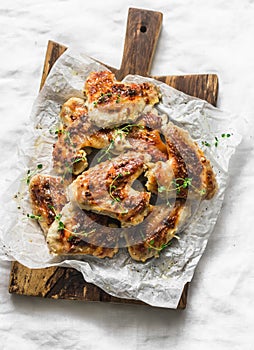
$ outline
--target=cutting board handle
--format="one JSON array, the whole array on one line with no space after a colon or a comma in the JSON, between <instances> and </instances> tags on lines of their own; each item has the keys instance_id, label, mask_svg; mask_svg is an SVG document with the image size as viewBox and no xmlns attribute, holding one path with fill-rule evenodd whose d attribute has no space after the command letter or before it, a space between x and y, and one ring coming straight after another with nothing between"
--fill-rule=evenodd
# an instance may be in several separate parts
<instances>
[{"instance_id":1,"label":"cutting board handle","mask_svg":"<svg viewBox=\"0 0 254 350\"><path fill-rule=\"evenodd\" d=\"M161 28L163 15L159 12L133 8L129 8L128 17L122 62L120 70L117 71L117 79L121 80L128 74L136 74L144 76L148 76L150 72L150 69L157 43Z\"/></svg>"}]
</instances>

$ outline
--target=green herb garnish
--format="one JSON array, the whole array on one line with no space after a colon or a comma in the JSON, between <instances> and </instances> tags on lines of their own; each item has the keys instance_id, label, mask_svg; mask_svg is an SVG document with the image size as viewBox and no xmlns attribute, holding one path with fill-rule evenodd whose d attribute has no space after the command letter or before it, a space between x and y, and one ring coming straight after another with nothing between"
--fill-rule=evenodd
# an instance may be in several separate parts
<instances>
[{"instance_id":1,"label":"green herb garnish","mask_svg":"<svg viewBox=\"0 0 254 350\"><path fill-rule=\"evenodd\" d=\"M120 103L120 99L121 95L119 93L117 96L116 103Z\"/></svg>"},{"instance_id":2,"label":"green herb garnish","mask_svg":"<svg viewBox=\"0 0 254 350\"><path fill-rule=\"evenodd\" d=\"M115 128L113 137L108 146L102 153L100 157L98 157L97 161L100 162L101 162L103 158L105 158L106 155L109 160L111 159L111 155L110 154L112 149L115 145L115 142L118 136L121 140L122 140L124 136L128 135L130 131L131 131L133 127L138 127L142 129L145 127L143 125L135 124L129 124L119 128Z\"/></svg>"},{"instance_id":3,"label":"green herb garnish","mask_svg":"<svg viewBox=\"0 0 254 350\"><path fill-rule=\"evenodd\" d=\"M65 225L64 224L61 220L62 216L62 214L60 213L57 214L57 213L54 206L50 205L48 205L48 208L52 210L54 212L55 218L55 219L58 223L58 231L64 230L65 229Z\"/></svg>"},{"instance_id":4,"label":"green herb garnish","mask_svg":"<svg viewBox=\"0 0 254 350\"><path fill-rule=\"evenodd\" d=\"M211 144L206 141L202 141L202 145L209 147L211 147Z\"/></svg>"},{"instance_id":5,"label":"green herb garnish","mask_svg":"<svg viewBox=\"0 0 254 350\"><path fill-rule=\"evenodd\" d=\"M113 193L117 188L114 184L120 177L123 177L123 174L121 173L119 173L112 181L109 186L109 194L111 198L112 198L114 202L119 202L122 200L118 197L115 197Z\"/></svg>"},{"instance_id":6,"label":"green herb garnish","mask_svg":"<svg viewBox=\"0 0 254 350\"><path fill-rule=\"evenodd\" d=\"M28 218L36 220L41 220L41 215L29 214L28 212L27 216Z\"/></svg>"},{"instance_id":7,"label":"green herb garnish","mask_svg":"<svg viewBox=\"0 0 254 350\"><path fill-rule=\"evenodd\" d=\"M71 231L65 228L66 231L72 234L71 235L67 240L69 242L71 242L76 238L88 237L90 234L95 232L97 230L95 229L94 229L89 232L83 231L79 232Z\"/></svg>"},{"instance_id":8,"label":"green herb garnish","mask_svg":"<svg viewBox=\"0 0 254 350\"><path fill-rule=\"evenodd\" d=\"M148 245L148 249L149 251L154 250L158 251L159 252L160 252L170 245L172 244L172 240L171 240L167 243L163 243L161 246L157 247L154 246L155 242L153 238L150 242L146 241L145 243ZM175 235L174 237L178 239L179 239L179 237Z\"/></svg>"},{"instance_id":9,"label":"green herb garnish","mask_svg":"<svg viewBox=\"0 0 254 350\"><path fill-rule=\"evenodd\" d=\"M36 168L37 169L32 170L31 172L30 168L27 172L26 176L23 180L25 181L27 185L29 185L32 177L38 173L43 167L43 165L42 164L38 164Z\"/></svg>"},{"instance_id":10,"label":"green herb garnish","mask_svg":"<svg viewBox=\"0 0 254 350\"><path fill-rule=\"evenodd\" d=\"M222 133L220 136L220 137L225 139L226 138L232 137L231 136L231 134L229 133ZM219 143L219 137L215 136L214 139L215 140L214 143L213 143L216 148L218 147ZM211 147L211 143L210 143L206 141L202 141L202 143L201 141L202 145L209 147Z\"/></svg>"},{"instance_id":11,"label":"green herb garnish","mask_svg":"<svg viewBox=\"0 0 254 350\"><path fill-rule=\"evenodd\" d=\"M127 213L128 211L122 207L121 203L118 202L121 202L121 198L117 196L114 195L114 193L117 189L117 186L115 184L117 180L125 175L130 175L130 172L128 171L124 173L125 174L120 173L113 179L109 186L109 191L108 191L111 198L112 198L112 202L111 203L112 205L116 203L116 202L119 203L119 204L123 210L122 213L123 214Z\"/></svg>"},{"instance_id":12,"label":"green herb garnish","mask_svg":"<svg viewBox=\"0 0 254 350\"><path fill-rule=\"evenodd\" d=\"M114 143L115 143L114 139L110 141L109 145L102 153L100 157L98 157L97 161L100 162L101 162L102 159L107 155L108 155L108 159L112 159L111 158L110 152L113 147L114 147Z\"/></svg>"},{"instance_id":13,"label":"green herb garnish","mask_svg":"<svg viewBox=\"0 0 254 350\"><path fill-rule=\"evenodd\" d=\"M186 189L190 187L191 187L197 192L201 195L204 195L206 192L206 190L204 189L199 190L197 187L192 184L192 178L175 178L177 179L173 179L168 187L158 184L158 192L161 193L165 192L168 193L174 191L176 191L178 195L181 191L181 189ZM168 200L168 197L167 200L167 204L170 204ZM173 189L172 187L173 185Z\"/></svg>"},{"instance_id":14,"label":"green herb garnish","mask_svg":"<svg viewBox=\"0 0 254 350\"><path fill-rule=\"evenodd\" d=\"M224 133L220 135L222 136L220 137L224 138L228 138L232 135L228 133L226 134Z\"/></svg>"}]
</instances>

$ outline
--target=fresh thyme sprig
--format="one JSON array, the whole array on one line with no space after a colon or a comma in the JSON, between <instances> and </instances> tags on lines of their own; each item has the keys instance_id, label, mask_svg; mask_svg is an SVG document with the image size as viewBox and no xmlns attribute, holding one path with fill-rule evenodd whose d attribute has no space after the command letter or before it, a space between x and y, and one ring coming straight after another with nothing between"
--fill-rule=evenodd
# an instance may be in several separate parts
<instances>
[{"instance_id":1,"label":"fresh thyme sprig","mask_svg":"<svg viewBox=\"0 0 254 350\"><path fill-rule=\"evenodd\" d=\"M211 147L211 144L206 141L202 141L202 145L209 147Z\"/></svg>"},{"instance_id":2,"label":"fresh thyme sprig","mask_svg":"<svg viewBox=\"0 0 254 350\"><path fill-rule=\"evenodd\" d=\"M84 156L82 157L81 157L74 159L71 163L65 162L65 165L64 172L62 176L63 179L65 179L69 176L66 176L73 173L73 168L74 164L75 164L82 161L86 161L86 157Z\"/></svg>"},{"instance_id":3,"label":"fresh thyme sprig","mask_svg":"<svg viewBox=\"0 0 254 350\"><path fill-rule=\"evenodd\" d=\"M50 133L53 134L60 136L61 135L65 135L64 140L64 142L72 146L74 146L71 139L70 134L70 132L65 129L61 128L57 128L54 130L50 130Z\"/></svg>"},{"instance_id":4,"label":"fresh thyme sprig","mask_svg":"<svg viewBox=\"0 0 254 350\"><path fill-rule=\"evenodd\" d=\"M185 189L189 187L191 187L195 188L196 187L192 185L192 178L177 178L172 180L172 184L174 185L176 190L178 194L180 193L181 189ZM179 182L180 180L182 183L181 185Z\"/></svg>"},{"instance_id":5,"label":"fresh thyme sprig","mask_svg":"<svg viewBox=\"0 0 254 350\"><path fill-rule=\"evenodd\" d=\"M78 163L78 162L82 161L86 161L86 157L84 155L83 157L75 158L77 159L73 160L72 164Z\"/></svg>"},{"instance_id":6,"label":"fresh thyme sprig","mask_svg":"<svg viewBox=\"0 0 254 350\"><path fill-rule=\"evenodd\" d=\"M109 93L101 93L100 97L95 101L93 103L94 107L97 107L99 103L100 104L106 102L108 102L113 95L111 92L107 92ZM120 103L121 94L120 96L119 92L116 97L116 101L114 102L119 103Z\"/></svg>"},{"instance_id":7,"label":"fresh thyme sprig","mask_svg":"<svg viewBox=\"0 0 254 350\"><path fill-rule=\"evenodd\" d=\"M113 200L113 202L119 202L122 200L118 197L115 197L113 193L117 188L117 185L116 187L115 183L117 180L125 175L130 175L130 172L128 171L124 173L125 174L120 173L113 179L109 186L109 194L110 196Z\"/></svg>"},{"instance_id":8,"label":"fresh thyme sprig","mask_svg":"<svg viewBox=\"0 0 254 350\"><path fill-rule=\"evenodd\" d=\"M226 133L224 133L222 134L221 135L222 138L227 138L231 137L232 134Z\"/></svg>"},{"instance_id":9,"label":"fresh thyme sprig","mask_svg":"<svg viewBox=\"0 0 254 350\"><path fill-rule=\"evenodd\" d=\"M66 130L62 128L55 128L57 129L52 129L48 130L50 131L50 134L54 135L58 135L65 134L66 132Z\"/></svg>"},{"instance_id":10,"label":"fresh thyme sprig","mask_svg":"<svg viewBox=\"0 0 254 350\"><path fill-rule=\"evenodd\" d=\"M172 244L172 239L167 242L168 243L163 243L161 246L157 247L153 244L155 244L155 239L153 239L149 241L145 238L143 232L140 232L143 239L143 240L148 247L148 251L154 250L158 252L160 252L170 245ZM180 237L176 235L173 235L173 238L180 239Z\"/></svg>"},{"instance_id":11,"label":"fresh thyme sprig","mask_svg":"<svg viewBox=\"0 0 254 350\"><path fill-rule=\"evenodd\" d=\"M119 93L117 96L116 103L120 103L120 99L121 95Z\"/></svg>"},{"instance_id":12,"label":"fresh thyme sprig","mask_svg":"<svg viewBox=\"0 0 254 350\"><path fill-rule=\"evenodd\" d=\"M188 178L188 177L186 178L179 178L173 179L168 187L161 185L158 184L158 192L161 193L165 192L168 193L174 191L176 191L178 195L181 191L181 189L185 189L191 187L198 193L203 196L206 192L206 190L204 189L199 190L197 187L192 184L192 178ZM171 187L174 186L173 188Z\"/></svg>"},{"instance_id":13,"label":"fresh thyme sprig","mask_svg":"<svg viewBox=\"0 0 254 350\"><path fill-rule=\"evenodd\" d=\"M172 240L171 239L168 243L164 243L159 247L155 247L154 244L155 243L154 239L150 241L151 242L146 241L147 246L148 244L148 249L149 251L154 250L158 251L159 252L160 252L170 245L172 244ZM174 237L178 239L179 239L179 237L175 235Z\"/></svg>"},{"instance_id":14,"label":"fresh thyme sprig","mask_svg":"<svg viewBox=\"0 0 254 350\"><path fill-rule=\"evenodd\" d=\"M94 101L93 104L96 108L98 106L96 105L103 103L103 102L107 102L110 98L111 96L112 98L112 93L110 92L106 93L101 93L100 97L96 100L98 101Z\"/></svg>"},{"instance_id":15,"label":"fresh thyme sprig","mask_svg":"<svg viewBox=\"0 0 254 350\"><path fill-rule=\"evenodd\" d=\"M32 177L38 173L43 167L43 165L42 164L38 164L36 167L36 169L32 170L28 169L26 175L26 176L23 180L25 181L27 185L29 185Z\"/></svg>"},{"instance_id":16,"label":"fresh thyme sprig","mask_svg":"<svg viewBox=\"0 0 254 350\"><path fill-rule=\"evenodd\" d=\"M112 149L115 145L115 142L118 137L122 140L124 136L128 135L130 131L131 131L133 127L137 127L141 129L144 129L144 126L139 124L129 124L119 128L115 128L114 131L115 131L113 137L108 146L102 153L100 157L98 157L97 161L100 162L101 162L101 160L107 156L109 160L110 158L111 160L111 156L110 154Z\"/></svg>"},{"instance_id":17,"label":"fresh thyme sprig","mask_svg":"<svg viewBox=\"0 0 254 350\"><path fill-rule=\"evenodd\" d=\"M70 233L71 233L71 237L70 235L67 240L68 242L72 242L75 238L80 238L80 236L83 237L88 237L90 234L95 232L97 230L95 229L94 229L89 232L84 231L78 232L73 231L69 230L65 227L65 230Z\"/></svg>"},{"instance_id":18,"label":"fresh thyme sprig","mask_svg":"<svg viewBox=\"0 0 254 350\"><path fill-rule=\"evenodd\" d=\"M31 214L27 213L27 218L29 218L35 220L41 220L42 216L41 218L41 215L39 215Z\"/></svg>"},{"instance_id":19,"label":"fresh thyme sprig","mask_svg":"<svg viewBox=\"0 0 254 350\"><path fill-rule=\"evenodd\" d=\"M122 172L121 174L120 172L112 181L110 185L109 186L109 194L110 196L113 200L113 202L119 202L122 200L118 197L115 197L113 193L116 189L117 188L115 184L114 186L114 184L119 178L123 176Z\"/></svg>"},{"instance_id":20,"label":"fresh thyme sprig","mask_svg":"<svg viewBox=\"0 0 254 350\"><path fill-rule=\"evenodd\" d=\"M61 213L57 213L54 206L52 205L48 205L48 208L52 210L54 212L55 218L55 219L58 223L58 231L60 231L64 229L65 227L64 223L61 221L62 215Z\"/></svg>"},{"instance_id":21,"label":"fresh thyme sprig","mask_svg":"<svg viewBox=\"0 0 254 350\"><path fill-rule=\"evenodd\" d=\"M58 223L58 227L57 230L60 231L64 230L70 233L72 236L71 235L68 239L68 241L70 241L76 237L81 236L86 237L90 234L96 231L95 229L94 229L89 232L84 231L78 232L67 229L65 225L61 219L62 218L62 214L60 213L57 214L55 209L54 206L50 205L47 206L53 211L55 215L55 219Z\"/></svg>"},{"instance_id":22,"label":"fresh thyme sprig","mask_svg":"<svg viewBox=\"0 0 254 350\"><path fill-rule=\"evenodd\" d=\"M63 134L65 135L64 142L70 145L70 146L74 146L73 142L72 141L70 136L70 132L65 130L63 130Z\"/></svg>"},{"instance_id":23,"label":"fresh thyme sprig","mask_svg":"<svg viewBox=\"0 0 254 350\"><path fill-rule=\"evenodd\" d=\"M115 184L117 180L125 175L130 175L130 173L128 170L127 172L121 173L118 174L112 181L109 186L109 194L112 199L112 203L110 204L113 204L117 202L119 206L120 206L122 210L122 214L126 214L128 211L128 210L124 208L120 202L121 202L121 198L117 196L114 195L114 191L118 188L117 187Z\"/></svg>"},{"instance_id":24,"label":"fresh thyme sprig","mask_svg":"<svg viewBox=\"0 0 254 350\"><path fill-rule=\"evenodd\" d=\"M56 128L55 130L50 133L52 133L56 135L60 135L66 132L65 131L64 129Z\"/></svg>"},{"instance_id":25,"label":"fresh thyme sprig","mask_svg":"<svg viewBox=\"0 0 254 350\"><path fill-rule=\"evenodd\" d=\"M98 157L97 161L99 162L108 155L108 158L110 161L111 157L110 152L111 150L114 146L115 141L114 139L110 141L109 145L102 153L100 157Z\"/></svg>"}]
</instances>

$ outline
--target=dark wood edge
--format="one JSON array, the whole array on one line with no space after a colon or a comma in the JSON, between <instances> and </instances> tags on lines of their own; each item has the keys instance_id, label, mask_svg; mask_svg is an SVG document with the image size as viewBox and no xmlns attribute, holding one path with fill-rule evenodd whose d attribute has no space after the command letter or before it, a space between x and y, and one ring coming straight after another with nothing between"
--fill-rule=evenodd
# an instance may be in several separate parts
<instances>
[{"instance_id":1,"label":"dark wood edge","mask_svg":"<svg viewBox=\"0 0 254 350\"><path fill-rule=\"evenodd\" d=\"M56 299L78 300L85 301L109 302L125 304L149 305L141 301L132 299L118 298L106 293L100 288L94 285L85 281L81 273L73 268L55 267L51 267L43 269L30 269L15 261L12 262L9 286L9 293L13 294ZM180 309L185 309L187 301L188 283L187 283L184 288L182 295L177 308Z\"/></svg>"},{"instance_id":2,"label":"dark wood edge","mask_svg":"<svg viewBox=\"0 0 254 350\"><path fill-rule=\"evenodd\" d=\"M54 64L57 60L67 49L67 47L63 45L53 41L49 40L48 43L46 52L45 57L42 75L40 87L40 91L41 90L45 83L47 77L50 71Z\"/></svg>"}]
</instances>

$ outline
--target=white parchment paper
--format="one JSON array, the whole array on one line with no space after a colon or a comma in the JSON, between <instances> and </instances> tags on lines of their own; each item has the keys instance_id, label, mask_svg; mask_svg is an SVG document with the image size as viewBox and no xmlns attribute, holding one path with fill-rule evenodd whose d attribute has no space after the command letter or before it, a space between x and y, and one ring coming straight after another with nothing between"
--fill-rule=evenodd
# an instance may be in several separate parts
<instances>
[{"instance_id":1,"label":"white parchment paper","mask_svg":"<svg viewBox=\"0 0 254 350\"><path fill-rule=\"evenodd\" d=\"M203 253L220 211L227 183L229 165L229 161L241 139L235 130L230 127L232 118L230 114L213 107L205 101L188 96L160 82L152 81L160 86L163 98L157 109L168 115L169 119L190 132L191 136L201 147L212 164L217 177L219 191L212 200L201 202L199 207L188 226L181 235L181 239L162 252L160 258L150 260L145 263L134 262L124 248L112 259L106 258L102 260L88 256L72 258L54 257L50 255L43 235L37 223L26 218L26 213L31 213L26 182L24 180L28 169L36 169L38 164L43 164L42 174L53 174L51 154L53 145L56 139L52 132L56 127L61 105L71 96L82 97L82 90L85 79L90 72L96 70L106 70L103 66L86 56L69 50L62 55L53 68L43 88L35 102L30 120L20 142L18 149L16 166L20 173L19 177L6 192L1 200L4 204L0 209L0 216L2 224L0 236L1 243L0 254L1 259L16 260L30 268L39 268L57 265L73 267L80 271L87 282L92 282L114 296L141 300L151 305L172 308L176 308L180 299L184 285L191 280L198 262ZM140 82L152 79L135 76L128 76L125 80ZM223 138L221 134L230 134L230 137Z\"/></svg>"}]
</instances>

